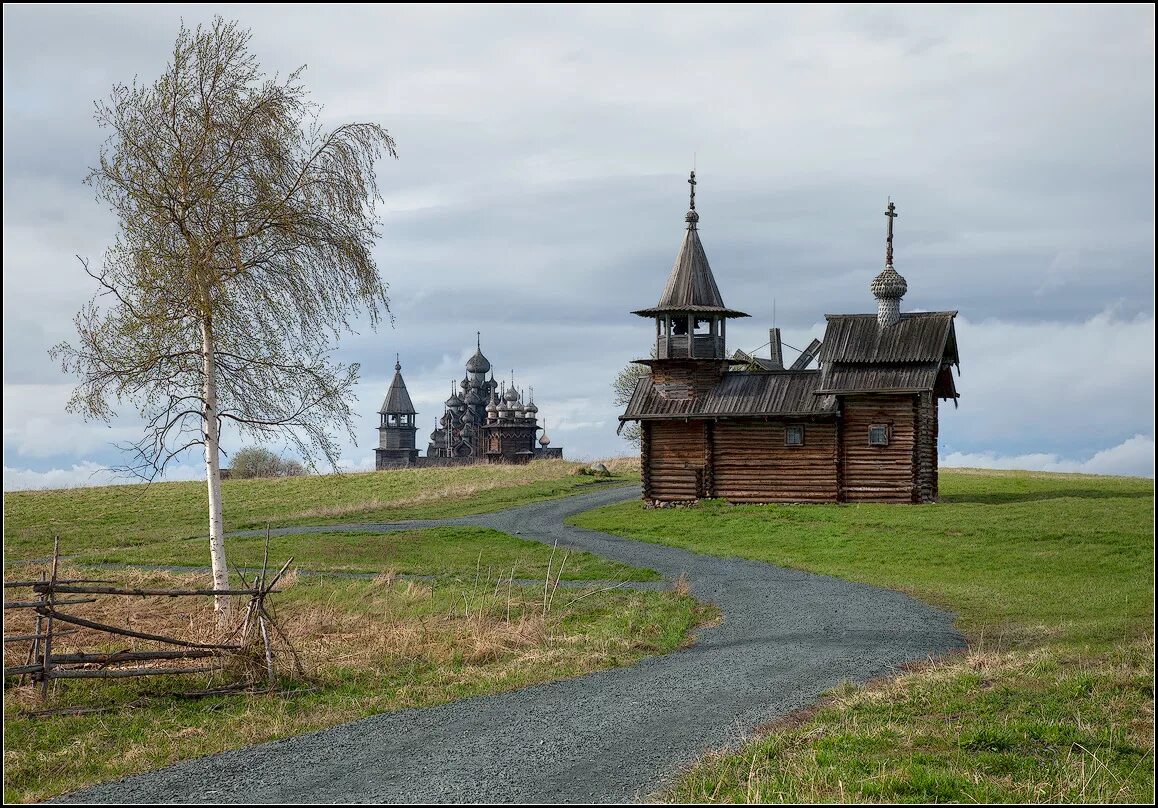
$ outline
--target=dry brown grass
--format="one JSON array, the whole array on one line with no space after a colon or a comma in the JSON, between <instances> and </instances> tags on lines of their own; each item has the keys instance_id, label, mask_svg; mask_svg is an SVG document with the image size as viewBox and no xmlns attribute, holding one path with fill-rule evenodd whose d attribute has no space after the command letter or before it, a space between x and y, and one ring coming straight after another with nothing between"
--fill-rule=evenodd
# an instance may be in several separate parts
<instances>
[{"instance_id":1,"label":"dry brown grass","mask_svg":"<svg viewBox=\"0 0 1158 808\"><path fill-rule=\"evenodd\" d=\"M303 666L307 683L316 685L335 682L357 671L359 676L380 676L419 660L427 667L443 669L440 687L470 682L479 672L465 666L483 666L501 658L516 657L522 666L552 663L569 654L580 669L596 668L612 655L632 653L636 639L616 636L594 644L584 637L568 638L558 629L568 610L564 605L544 615L542 587L508 587L506 580L479 582L471 588L460 584L449 590L434 583L399 578L391 569L366 582L352 581L339 586L314 580L302 586L295 570L284 575L268 605ZM68 607L69 613L97 622L192 642L214 642L220 639L215 629L211 597L97 596L97 602ZM54 649L62 653L154 649L166 647L153 642L84 629L54 641ZM102 572L101 577L128 587L167 588L211 587L210 575L133 570ZM248 649L226 665L226 673L253 681L264 676L264 657L260 646ZM35 620L32 610L14 610L5 633L31 633ZM24 664L30 642L5 645L5 665ZM31 706L37 697L32 686L9 688L12 703ZM275 642L279 674L291 674L289 655L280 641ZM88 577L84 571L64 565L60 578ZM20 575L35 577L41 570L29 564ZM238 598L235 614L239 621L244 598Z\"/></svg>"},{"instance_id":2,"label":"dry brown grass","mask_svg":"<svg viewBox=\"0 0 1158 808\"><path fill-rule=\"evenodd\" d=\"M94 622L188 642L211 644L224 641L236 642L246 598L234 597L234 623L224 636L217 630L212 598L208 596L133 596L95 595L95 602L61 606L60 611ZM61 653L172 650L173 646L154 641L111 634L93 629L57 622L55 631L72 632L53 636L53 653ZM213 588L210 574L178 573L129 569L99 572L99 577L112 585L130 588L168 589ZM228 680L256 682L266 677L264 653L260 647L249 647L223 661L222 675ZM35 629L35 612L31 609L18 609L6 614L4 634L29 634ZM40 707L38 689L26 683L6 690L6 700L27 707ZM27 664L31 640L4 645L4 666ZM278 581L273 600L298 584L297 570L290 570ZM57 574L60 579L93 578L94 574L64 563ZM21 566L20 580L37 579L42 568L35 565ZM6 599L31 599L28 589L6 590ZM172 667L183 663L168 661L134 663L136 667ZM283 646L279 651L287 673L291 663ZM274 636L275 647L284 645Z\"/></svg>"},{"instance_id":3,"label":"dry brown grass","mask_svg":"<svg viewBox=\"0 0 1158 808\"><path fill-rule=\"evenodd\" d=\"M631 456L622 456L605 459L598 461L604 465L612 474L621 475L638 475L641 471L641 459L639 455L633 455Z\"/></svg>"},{"instance_id":4,"label":"dry brown grass","mask_svg":"<svg viewBox=\"0 0 1158 808\"><path fill-rule=\"evenodd\" d=\"M192 642L214 642L216 638L211 597L116 596L100 595L94 602L61 607L60 611L89 620L145 633L161 635ZM103 632L58 623L57 628L77 631L54 639L53 650L62 653L126 650L139 651L159 648L156 643L134 638L113 636ZM167 588L212 587L210 575L175 574L164 572L127 570L100 574L101 578L128 587ZM14 609L5 614L5 634L33 633L36 617L33 609ZM24 664L30 642L5 644L4 665ZM64 563L57 574L60 579L90 578L94 575ZM20 565L19 580L37 580L41 571L48 572L47 566ZM33 600L30 589L7 589L4 600ZM8 580L14 579L14 573L10 572Z\"/></svg>"}]
</instances>

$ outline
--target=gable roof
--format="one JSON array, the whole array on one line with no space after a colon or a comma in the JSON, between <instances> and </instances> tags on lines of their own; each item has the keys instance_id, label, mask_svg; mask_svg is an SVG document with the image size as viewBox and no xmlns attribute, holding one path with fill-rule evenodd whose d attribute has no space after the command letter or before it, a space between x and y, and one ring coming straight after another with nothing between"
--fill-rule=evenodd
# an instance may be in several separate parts
<instances>
[{"instance_id":1,"label":"gable roof","mask_svg":"<svg viewBox=\"0 0 1158 808\"><path fill-rule=\"evenodd\" d=\"M942 373L942 367L959 364L954 324L956 311L903 313L896 324L882 328L875 314L849 315L826 315L828 324L820 355L822 379L816 391L818 395L836 395L858 393L901 393L934 391L939 397L956 399L958 395L950 373Z\"/></svg>"},{"instance_id":2,"label":"gable roof","mask_svg":"<svg viewBox=\"0 0 1158 808\"><path fill-rule=\"evenodd\" d=\"M651 317L664 313L713 313L727 317L748 317L745 313L730 309L724 304L694 222L690 221L672 269L658 304L654 307L633 312L640 316Z\"/></svg>"},{"instance_id":3,"label":"gable roof","mask_svg":"<svg viewBox=\"0 0 1158 808\"><path fill-rule=\"evenodd\" d=\"M821 367L834 363L880 363L941 362L950 348L948 361L958 364L953 323L957 311L902 313L896 324L881 329L876 314L840 315L825 315L828 323L820 354Z\"/></svg>"},{"instance_id":4,"label":"gable roof","mask_svg":"<svg viewBox=\"0 0 1158 808\"><path fill-rule=\"evenodd\" d=\"M705 394L693 399L664 399L655 388L651 375L641 377L624 414L620 417L620 421L697 418L832 415L838 406L834 397L816 395L821 376L818 370L804 371L742 372L726 372L719 383Z\"/></svg>"},{"instance_id":5,"label":"gable roof","mask_svg":"<svg viewBox=\"0 0 1158 808\"><path fill-rule=\"evenodd\" d=\"M379 413L384 414L417 414L401 375L400 366L396 364L396 371Z\"/></svg>"}]
</instances>

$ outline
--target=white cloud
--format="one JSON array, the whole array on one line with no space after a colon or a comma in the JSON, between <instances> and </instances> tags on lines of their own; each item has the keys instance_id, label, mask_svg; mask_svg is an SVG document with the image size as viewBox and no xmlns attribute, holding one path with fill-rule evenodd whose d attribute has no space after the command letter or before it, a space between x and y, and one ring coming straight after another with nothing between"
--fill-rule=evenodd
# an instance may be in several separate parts
<instances>
[{"instance_id":1,"label":"white cloud","mask_svg":"<svg viewBox=\"0 0 1158 808\"><path fill-rule=\"evenodd\" d=\"M72 488L116 484L130 484L141 483L141 479L116 472L103 465L86 460L66 468L54 468L44 471L36 471L26 468L3 467L3 490L8 491ZM197 466L175 465L168 468L165 475L160 481L194 480L202 478L204 470Z\"/></svg>"},{"instance_id":2,"label":"white cloud","mask_svg":"<svg viewBox=\"0 0 1158 808\"><path fill-rule=\"evenodd\" d=\"M1060 472L1074 472L1104 475L1120 475L1154 477L1155 440L1152 436L1136 435L1115 446L1097 452L1086 460L1068 459L1052 453L1031 453L1016 455L1002 455L991 451L967 453L953 452L939 460L942 467L962 467Z\"/></svg>"},{"instance_id":3,"label":"white cloud","mask_svg":"<svg viewBox=\"0 0 1158 808\"><path fill-rule=\"evenodd\" d=\"M963 370L956 382L961 395L959 410L942 404L942 446L944 453L989 451L1008 456L1045 451L1067 458L1087 455L1137 434L1154 434L1154 348L1155 326L1153 314L1124 320L1108 310L1080 322L1047 322L1025 323L975 319L963 313L956 324Z\"/></svg>"}]
</instances>

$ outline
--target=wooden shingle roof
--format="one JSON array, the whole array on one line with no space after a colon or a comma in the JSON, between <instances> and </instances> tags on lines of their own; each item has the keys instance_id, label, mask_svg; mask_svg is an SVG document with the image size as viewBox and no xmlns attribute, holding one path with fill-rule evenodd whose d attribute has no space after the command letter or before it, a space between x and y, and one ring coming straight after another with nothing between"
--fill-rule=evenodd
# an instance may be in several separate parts
<instances>
[{"instance_id":1,"label":"wooden shingle roof","mask_svg":"<svg viewBox=\"0 0 1158 808\"><path fill-rule=\"evenodd\" d=\"M881 363L940 362L949 348L952 362L957 363L956 341L953 324L957 311L903 313L896 324L881 329L876 314L840 315L826 315L827 327L820 354L821 367L834 363Z\"/></svg>"},{"instance_id":2,"label":"wooden shingle roof","mask_svg":"<svg viewBox=\"0 0 1158 808\"><path fill-rule=\"evenodd\" d=\"M417 414L401 374L400 364L396 363L394 376L379 413L384 414Z\"/></svg>"},{"instance_id":3,"label":"wooden shingle roof","mask_svg":"<svg viewBox=\"0 0 1158 808\"><path fill-rule=\"evenodd\" d=\"M652 317L666 313L696 313L715 314L726 317L748 317L746 313L730 309L724 303L710 266L696 227L696 221L690 220L674 264L658 304L654 307L633 312L639 316Z\"/></svg>"},{"instance_id":4,"label":"wooden shingle roof","mask_svg":"<svg viewBox=\"0 0 1158 808\"><path fill-rule=\"evenodd\" d=\"M820 354L822 380L816 391L818 395L837 395L859 393L909 393L933 391L941 398L958 398L950 372L942 370L959 363L954 325L956 311L903 313L896 324L880 327L877 315L826 315L828 323Z\"/></svg>"},{"instance_id":5,"label":"wooden shingle roof","mask_svg":"<svg viewBox=\"0 0 1158 808\"><path fill-rule=\"evenodd\" d=\"M837 404L834 397L816 395L821 375L819 371L731 372L725 374L719 384L702 396L692 399L667 399L659 395L650 376L641 377L624 414L620 417L620 421L699 418L782 416L823 416L835 414Z\"/></svg>"}]
</instances>

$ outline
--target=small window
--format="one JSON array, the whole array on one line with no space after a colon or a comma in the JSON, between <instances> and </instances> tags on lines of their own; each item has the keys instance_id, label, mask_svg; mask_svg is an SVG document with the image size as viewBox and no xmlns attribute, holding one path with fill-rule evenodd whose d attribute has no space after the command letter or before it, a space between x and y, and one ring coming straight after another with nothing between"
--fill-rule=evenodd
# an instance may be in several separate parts
<instances>
[{"instance_id":1,"label":"small window","mask_svg":"<svg viewBox=\"0 0 1158 808\"><path fill-rule=\"evenodd\" d=\"M887 425L872 425L869 429L869 444L875 446L889 446L889 429Z\"/></svg>"},{"instance_id":2,"label":"small window","mask_svg":"<svg viewBox=\"0 0 1158 808\"><path fill-rule=\"evenodd\" d=\"M790 446L804 446L804 426L800 425L792 425L786 427L785 434L785 445Z\"/></svg>"}]
</instances>

